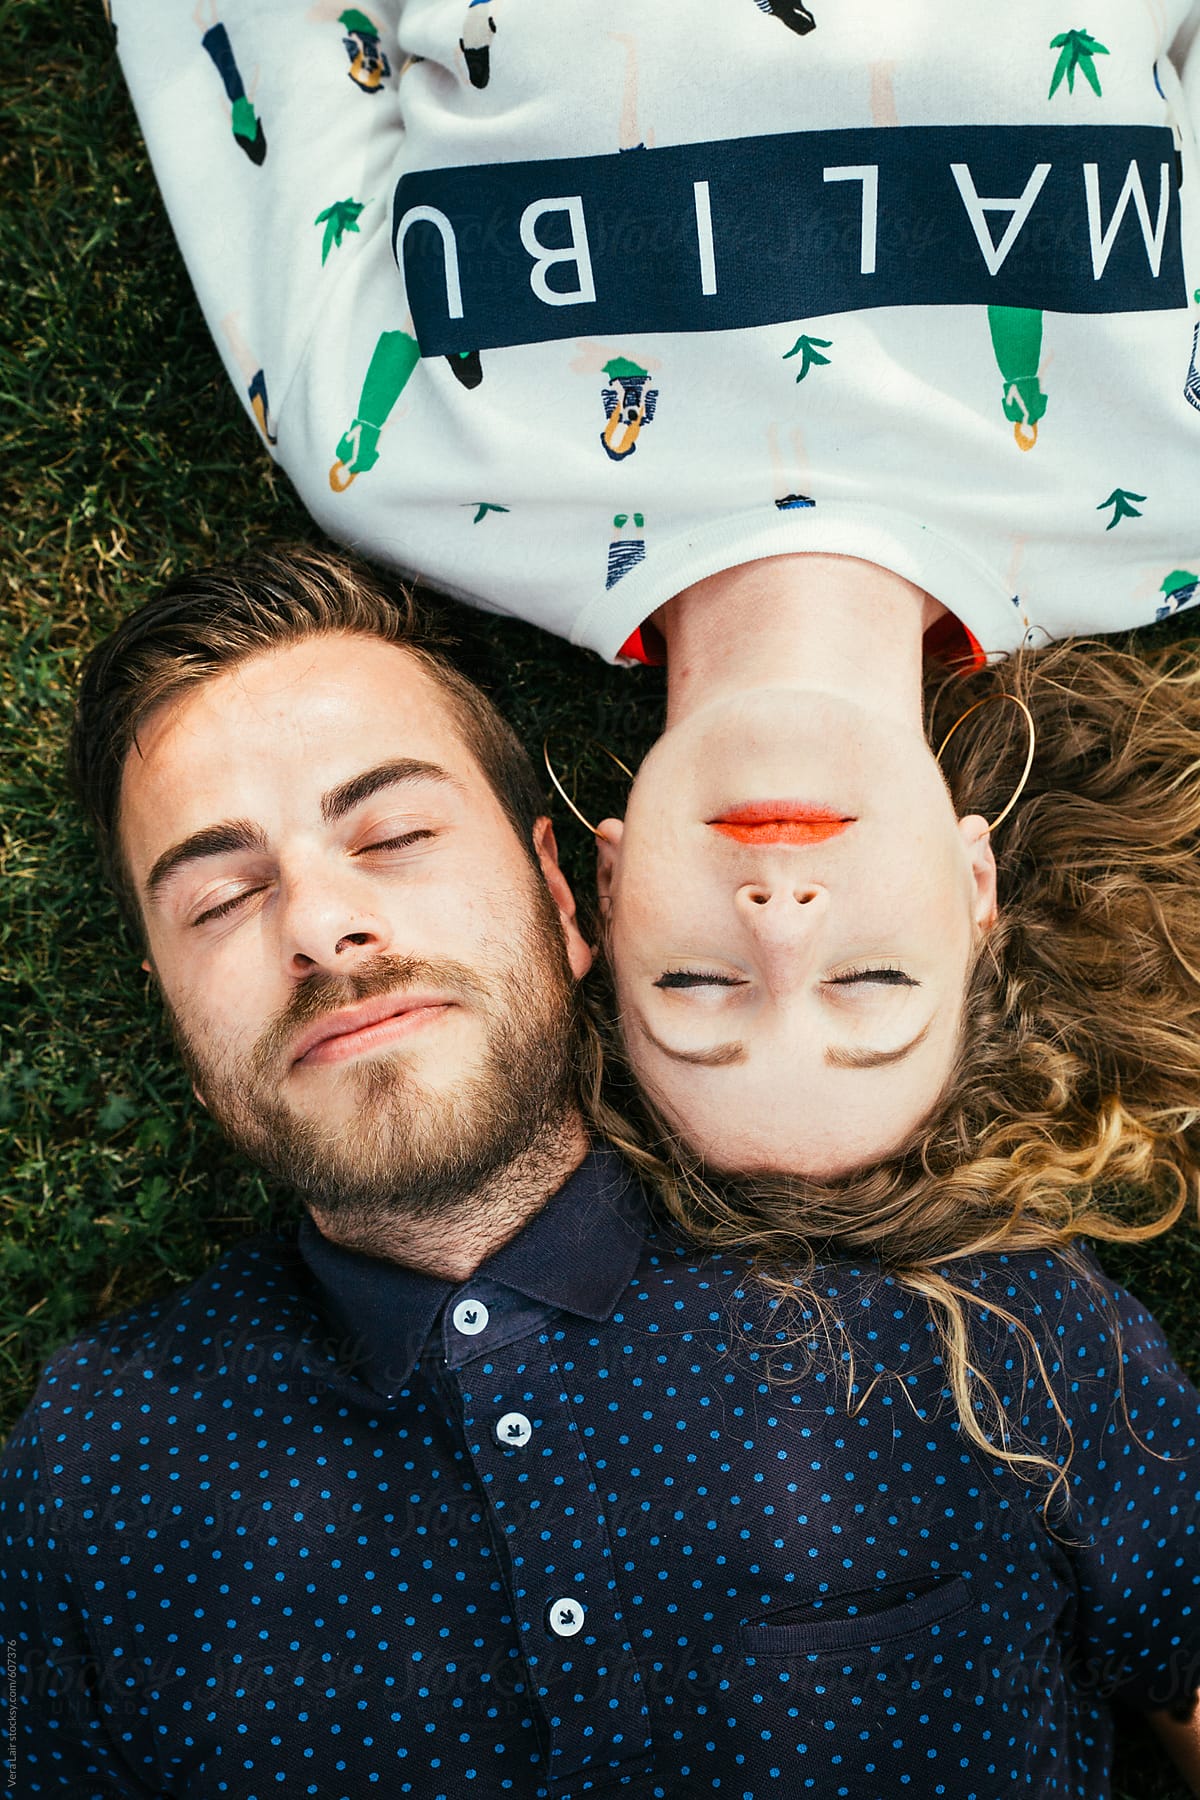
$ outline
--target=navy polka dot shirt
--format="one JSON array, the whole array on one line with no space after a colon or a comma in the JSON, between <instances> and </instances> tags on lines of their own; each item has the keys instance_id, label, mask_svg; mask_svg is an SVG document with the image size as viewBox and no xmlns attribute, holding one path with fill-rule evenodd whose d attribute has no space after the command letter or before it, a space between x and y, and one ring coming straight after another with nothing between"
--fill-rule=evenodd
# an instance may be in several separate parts
<instances>
[{"instance_id":1,"label":"navy polka dot shirt","mask_svg":"<svg viewBox=\"0 0 1200 1800\"><path fill-rule=\"evenodd\" d=\"M1008 1798L1013 1791L1099 1800L1108 1790L1114 1700L1148 1710L1176 1703L1200 1685L1199 1401L1144 1308L1101 1276L1079 1282L1054 1255L995 1256L954 1270L977 1291L972 1323L999 1395L1032 1438L1062 1454L1066 1433L989 1303L1002 1303L1039 1333L1073 1438L1070 1517L1042 1515L1046 1485L972 1449L957 1424L927 1310L870 1264L823 1263L816 1278L835 1328L826 1335L792 1303L777 1308L734 1257L701 1255L652 1226L639 1190L603 1150L589 1160L524 1231L457 1287L329 1243L305 1216L294 1239L263 1235L236 1246L191 1287L102 1324L52 1358L0 1464L3 1631L18 1647L17 1794L259 1800L273 1796L561 1799L622 1787L639 1796Z\"/></svg>"}]
</instances>

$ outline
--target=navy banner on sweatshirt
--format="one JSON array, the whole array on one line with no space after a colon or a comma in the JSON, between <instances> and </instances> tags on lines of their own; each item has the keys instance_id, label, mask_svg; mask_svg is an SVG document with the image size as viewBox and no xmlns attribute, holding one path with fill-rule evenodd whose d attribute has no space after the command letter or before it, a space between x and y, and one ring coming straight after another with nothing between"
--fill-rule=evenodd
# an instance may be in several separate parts
<instances>
[{"instance_id":1,"label":"navy banner on sweatshirt","mask_svg":"<svg viewBox=\"0 0 1200 1800\"><path fill-rule=\"evenodd\" d=\"M441 355L583 335L718 331L878 307L975 304L1082 313L1165 310L1186 305L1180 237L1179 160L1171 130L1144 126L936 126L791 133L542 161L468 166L405 174L393 201L393 245L423 355Z\"/></svg>"}]
</instances>

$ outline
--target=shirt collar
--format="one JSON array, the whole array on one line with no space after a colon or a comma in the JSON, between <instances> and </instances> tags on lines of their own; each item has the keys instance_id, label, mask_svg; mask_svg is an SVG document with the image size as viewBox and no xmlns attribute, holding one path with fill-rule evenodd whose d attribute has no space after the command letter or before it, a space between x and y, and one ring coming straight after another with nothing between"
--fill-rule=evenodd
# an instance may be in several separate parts
<instances>
[{"instance_id":1,"label":"shirt collar","mask_svg":"<svg viewBox=\"0 0 1200 1800\"><path fill-rule=\"evenodd\" d=\"M642 1190L613 1151L598 1146L518 1234L479 1267L475 1275L515 1290L548 1308L564 1310L598 1322L609 1319L634 1272L651 1220ZM339 1334L324 1346L345 1372L357 1375L388 1396L407 1382L445 1302L459 1285L338 1244L323 1236L307 1211L300 1222L297 1245Z\"/></svg>"}]
</instances>

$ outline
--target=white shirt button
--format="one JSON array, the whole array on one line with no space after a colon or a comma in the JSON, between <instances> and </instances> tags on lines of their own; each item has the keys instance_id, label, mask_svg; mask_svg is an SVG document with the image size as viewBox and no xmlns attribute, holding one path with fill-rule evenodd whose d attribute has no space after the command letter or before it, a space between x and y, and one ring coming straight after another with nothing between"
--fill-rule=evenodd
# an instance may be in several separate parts
<instances>
[{"instance_id":1,"label":"white shirt button","mask_svg":"<svg viewBox=\"0 0 1200 1800\"><path fill-rule=\"evenodd\" d=\"M548 1610L548 1620L551 1631L557 1636L565 1638L573 1637L583 1628L585 1609L582 1604L575 1600L567 1598L561 1598L552 1603Z\"/></svg>"},{"instance_id":2,"label":"white shirt button","mask_svg":"<svg viewBox=\"0 0 1200 1800\"><path fill-rule=\"evenodd\" d=\"M454 1306L451 1317L454 1328L462 1335L471 1336L477 1335L485 1329L489 1321L489 1313L487 1307L480 1300L462 1299Z\"/></svg>"},{"instance_id":3,"label":"white shirt button","mask_svg":"<svg viewBox=\"0 0 1200 1800\"><path fill-rule=\"evenodd\" d=\"M504 1414L497 1422L495 1429L496 1438L503 1445L520 1448L524 1447L531 1439L533 1430L530 1420L523 1413L512 1411Z\"/></svg>"}]
</instances>

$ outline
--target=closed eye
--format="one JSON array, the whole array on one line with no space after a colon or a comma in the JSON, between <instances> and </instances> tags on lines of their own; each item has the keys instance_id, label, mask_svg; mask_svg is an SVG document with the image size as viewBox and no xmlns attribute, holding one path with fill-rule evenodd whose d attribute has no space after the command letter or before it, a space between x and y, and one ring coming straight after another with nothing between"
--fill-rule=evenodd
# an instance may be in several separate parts
<instances>
[{"instance_id":1,"label":"closed eye","mask_svg":"<svg viewBox=\"0 0 1200 1800\"><path fill-rule=\"evenodd\" d=\"M849 970L829 979L826 984L830 986L843 986L869 982L885 985L916 987L922 985L902 971L894 967L875 967Z\"/></svg>"},{"instance_id":2,"label":"closed eye","mask_svg":"<svg viewBox=\"0 0 1200 1800\"><path fill-rule=\"evenodd\" d=\"M194 928L228 915L248 899L263 891L262 886L244 890L218 905L203 912L191 922ZM432 838L435 834L432 830L423 828L402 834L396 837L367 845L356 854L360 855L375 851L402 849L422 839Z\"/></svg>"},{"instance_id":3,"label":"closed eye","mask_svg":"<svg viewBox=\"0 0 1200 1800\"><path fill-rule=\"evenodd\" d=\"M230 913L250 897L263 891L261 887L245 890L216 906L205 911L191 922L193 928L198 927L209 921L220 918Z\"/></svg>"},{"instance_id":4,"label":"closed eye","mask_svg":"<svg viewBox=\"0 0 1200 1800\"><path fill-rule=\"evenodd\" d=\"M389 839L366 845L357 854L364 854L375 851L404 848L419 840L431 838L435 835L431 829L418 829Z\"/></svg>"},{"instance_id":5,"label":"closed eye","mask_svg":"<svg viewBox=\"0 0 1200 1800\"><path fill-rule=\"evenodd\" d=\"M683 989L707 986L734 987L746 984L744 979L705 971L667 970L652 984L661 989Z\"/></svg>"}]
</instances>

